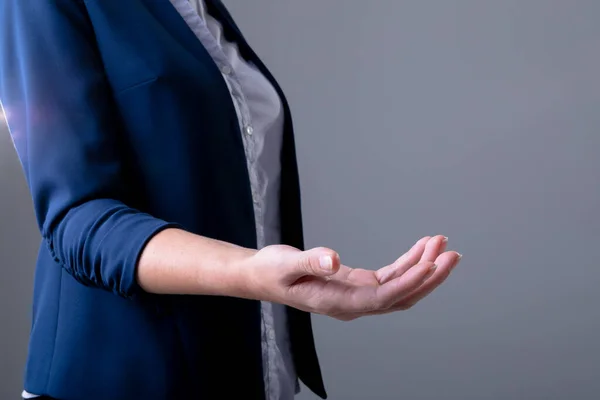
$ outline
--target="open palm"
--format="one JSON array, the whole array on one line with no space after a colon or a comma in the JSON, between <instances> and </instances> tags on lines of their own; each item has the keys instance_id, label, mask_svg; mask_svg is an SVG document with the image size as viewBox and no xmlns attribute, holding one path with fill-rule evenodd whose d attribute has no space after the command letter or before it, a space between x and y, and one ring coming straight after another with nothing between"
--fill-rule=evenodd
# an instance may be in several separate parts
<instances>
[{"instance_id":1,"label":"open palm","mask_svg":"<svg viewBox=\"0 0 600 400\"><path fill-rule=\"evenodd\" d=\"M285 246L274 246L270 251L277 252L280 260L294 259L296 265L281 277L285 288L284 303L306 311L325 314L341 320L351 320L361 316L379 314L408 309L430 293L443 282L460 259L460 255L452 251L445 251L447 240L444 236L423 237L406 253L391 264L375 271L364 269L353 268L340 264L338 254L328 249L317 248L304 252ZM321 268L323 257L328 251L331 263L331 271L325 274Z\"/></svg>"}]
</instances>

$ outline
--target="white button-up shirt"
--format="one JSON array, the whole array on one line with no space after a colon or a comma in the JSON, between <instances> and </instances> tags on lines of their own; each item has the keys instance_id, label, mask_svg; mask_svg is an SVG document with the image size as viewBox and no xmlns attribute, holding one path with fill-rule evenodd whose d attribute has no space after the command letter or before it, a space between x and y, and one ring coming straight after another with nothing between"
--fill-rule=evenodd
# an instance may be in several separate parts
<instances>
[{"instance_id":1,"label":"white button-up shirt","mask_svg":"<svg viewBox=\"0 0 600 400\"><path fill-rule=\"evenodd\" d=\"M284 113L282 102L273 86L254 65L243 59L236 44L228 41L224 38L222 26L217 20L207 13L203 0L170 0L177 10L210 54L215 63L219 66L230 93L237 113L246 156L253 199L258 248L280 243L279 197L280 183L280 157L283 133ZM291 354L285 309L283 305L261 302L263 368L267 400L291 400L298 389L296 375Z\"/></svg>"}]
</instances>

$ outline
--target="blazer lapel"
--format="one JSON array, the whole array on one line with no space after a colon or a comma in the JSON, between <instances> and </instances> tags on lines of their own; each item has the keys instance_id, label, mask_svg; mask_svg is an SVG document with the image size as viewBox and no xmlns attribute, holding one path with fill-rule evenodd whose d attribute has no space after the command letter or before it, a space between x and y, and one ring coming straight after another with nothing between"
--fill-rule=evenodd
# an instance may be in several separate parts
<instances>
[{"instance_id":1,"label":"blazer lapel","mask_svg":"<svg viewBox=\"0 0 600 400\"><path fill-rule=\"evenodd\" d=\"M140 0L149 11L171 36L173 36L177 41L200 61L204 63L212 59L210 55L171 2L170 0ZM261 71L273 85L286 104L287 107L287 102L283 93L278 83L260 59L246 41L241 31L226 8L220 0L205 0L207 11L222 24L226 38L237 43L243 57L253 62Z\"/></svg>"},{"instance_id":2,"label":"blazer lapel","mask_svg":"<svg viewBox=\"0 0 600 400\"><path fill-rule=\"evenodd\" d=\"M198 59L202 62L206 62L210 55L190 28L185 20L183 19L170 0L141 0L156 19L165 29L173 37L185 48Z\"/></svg>"}]
</instances>

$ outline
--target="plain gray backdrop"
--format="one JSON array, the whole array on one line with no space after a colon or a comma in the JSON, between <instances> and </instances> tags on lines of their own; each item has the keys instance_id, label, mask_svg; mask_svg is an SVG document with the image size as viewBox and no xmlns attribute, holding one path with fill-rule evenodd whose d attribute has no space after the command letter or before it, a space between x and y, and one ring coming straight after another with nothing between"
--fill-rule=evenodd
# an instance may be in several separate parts
<instances>
[{"instance_id":1,"label":"plain gray backdrop","mask_svg":"<svg viewBox=\"0 0 600 400\"><path fill-rule=\"evenodd\" d=\"M331 399L483 400L600 399L600 215L600 23L600 3L596 0L411 0L252 0L225 0L248 39L270 67L288 95L295 116L307 246L327 245L339 251L345 264L375 269L396 259L421 236L440 233L450 236L450 246L465 254L462 263L444 286L410 311L346 323L318 316L314 320L317 343ZM39 239L27 188L6 129L0 131L0 300L0 399L16 398L20 391L29 327L33 268ZM304 388L299 400L316 399Z\"/></svg>"}]
</instances>

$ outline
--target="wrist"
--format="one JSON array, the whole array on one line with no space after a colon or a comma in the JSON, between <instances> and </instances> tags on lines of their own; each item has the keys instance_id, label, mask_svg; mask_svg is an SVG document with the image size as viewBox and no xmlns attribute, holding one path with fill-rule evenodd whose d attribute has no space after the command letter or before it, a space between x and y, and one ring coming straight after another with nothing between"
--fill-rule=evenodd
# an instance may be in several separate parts
<instances>
[{"instance_id":1,"label":"wrist","mask_svg":"<svg viewBox=\"0 0 600 400\"><path fill-rule=\"evenodd\" d=\"M252 261L257 250L235 246L233 246L223 251L223 257L220 263L215 267L217 270L215 275L217 280L212 287L219 288L219 295L251 299L257 299L257 292L253 273L254 269Z\"/></svg>"}]
</instances>

